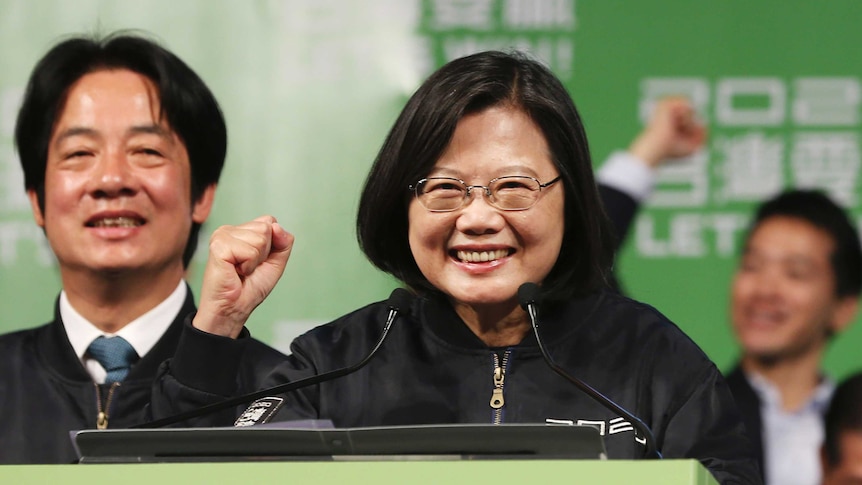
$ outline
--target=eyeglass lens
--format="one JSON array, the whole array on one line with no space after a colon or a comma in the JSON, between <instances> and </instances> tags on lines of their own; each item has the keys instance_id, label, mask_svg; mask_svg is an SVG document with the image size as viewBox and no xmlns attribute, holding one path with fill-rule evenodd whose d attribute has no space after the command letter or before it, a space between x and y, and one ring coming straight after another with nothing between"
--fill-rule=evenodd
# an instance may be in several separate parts
<instances>
[{"instance_id":1,"label":"eyeglass lens","mask_svg":"<svg viewBox=\"0 0 862 485\"><path fill-rule=\"evenodd\" d=\"M499 209L508 210L521 210L529 208L537 201L540 191L540 183L534 178L523 176L507 176L493 179L488 186L468 186L458 179L441 177L434 177L421 180L416 186L416 194L423 206L432 211L450 211L460 208L475 190L483 191L488 198L488 202Z\"/></svg>"}]
</instances>

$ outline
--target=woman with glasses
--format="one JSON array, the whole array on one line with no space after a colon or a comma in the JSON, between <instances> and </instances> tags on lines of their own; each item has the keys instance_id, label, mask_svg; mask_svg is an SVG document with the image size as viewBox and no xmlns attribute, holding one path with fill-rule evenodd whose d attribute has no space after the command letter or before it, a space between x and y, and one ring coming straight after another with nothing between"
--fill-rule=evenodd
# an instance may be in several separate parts
<instances>
[{"instance_id":1,"label":"woman with glasses","mask_svg":"<svg viewBox=\"0 0 862 485\"><path fill-rule=\"evenodd\" d=\"M337 427L449 423L523 423L588 424L600 428L610 458L639 458L652 454L700 459L721 482L758 483L759 479L741 423L720 373L696 345L655 309L605 290L612 249L606 218L599 202L582 122L565 88L546 67L521 55L488 51L452 61L433 74L412 96L387 137L368 176L360 202L357 225L360 246L373 264L398 278L414 295L374 359L353 374L288 393L276 419L331 419ZM287 261L293 238L267 215L240 226L221 228L214 233L198 312L185 337L164 378L153 408L158 418L220 400L233 393L229 376L242 349L247 316L274 286ZM378 301L295 339L291 356L268 377L271 386L358 364L375 344L386 324L390 305ZM599 402L549 368L517 292L524 283L535 283L542 289L534 307L544 348L559 368L581 379L652 428L653 437L636 431L635 419ZM190 424L229 424L209 415Z\"/></svg>"}]
</instances>

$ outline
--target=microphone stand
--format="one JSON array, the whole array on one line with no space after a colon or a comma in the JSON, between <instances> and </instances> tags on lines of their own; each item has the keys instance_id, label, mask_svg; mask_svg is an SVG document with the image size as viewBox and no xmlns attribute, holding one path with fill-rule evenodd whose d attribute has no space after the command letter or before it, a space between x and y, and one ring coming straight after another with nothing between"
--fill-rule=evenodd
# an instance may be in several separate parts
<instances>
[{"instance_id":1,"label":"microphone stand","mask_svg":"<svg viewBox=\"0 0 862 485\"><path fill-rule=\"evenodd\" d=\"M655 445L655 438L650 428L637 417L583 381L570 375L554 362L543 343L538 328L538 322L536 298L540 287L531 283L526 283L519 288L519 297L522 306L528 314L537 343L544 360L553 371L574 385L597 402L626 418L636 430L640 432L645 441L647 458L661 459L662 455Z\"/></svg>"},{"instance_id":2,"label":"microphone stand","mask_svg":"<svg viewBox=\"0 0 862 485\"><path fill-rule=\"evenodd\" d=\"M368 363L382 345L388 334L398 314L409 311L409 304L412 297L407 290L399 288L392 292L388 301L390 310L383 330L379 338L369 353L359 362L353 365L337 369L298 380L289 382L269 388L217 402L205 406L164 418L130 426L130 428L157 428L180 422L187 419L205 415L260 398L285 393L347 375L360 369Z\"/></svg>"}]
</instances>

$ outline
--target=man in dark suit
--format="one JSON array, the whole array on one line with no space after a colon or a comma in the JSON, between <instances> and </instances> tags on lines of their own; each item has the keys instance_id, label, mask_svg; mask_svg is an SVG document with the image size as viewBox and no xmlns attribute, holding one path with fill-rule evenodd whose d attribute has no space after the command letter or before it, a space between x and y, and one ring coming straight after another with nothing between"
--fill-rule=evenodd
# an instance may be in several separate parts
<instances>
[{"instance_id":1,"label":"man in dark suit","mask_svg":"<svg viewBox=\"0 0 862 485\"><path fill-rule=\"evenodd\" d=\"M0 336L0 463L67 463L76 459L68 434L71 429L127 427L142 421L159 364L174 354L184 320L196 311L193 296L183 277L196 245L199 228L209 215L226 151L226 126L217 101L202 80L178 57L146 37L119 33L102 38L75 37L58 43L39 61L31 75L16 123L15 137L35 222L42 228L57 259L63 289L58 298L52 323ZM255 389L257 368L281 354L254 340L255 364L245 365L235 385Z\"/></svg>"},{"instance_id":2,"label":"man in dark suit","mask_svg":"<svg viewBox=\"0 0 862 485\"><path fill-rule=\"evenodd\" d=\"M752 437L762 445L766 483L819 483L818 451L823 437L822 419L835 385L821 370L822 360L829 341L852 322L856 314L862 281L862 256L857 232L844 210L822 193L814 191L789 190L759 205L746 237L742 256L731 286L731 323L741 350L740 362L727 376L728 383L743 414Z\"/></svg>"}]
</instances>

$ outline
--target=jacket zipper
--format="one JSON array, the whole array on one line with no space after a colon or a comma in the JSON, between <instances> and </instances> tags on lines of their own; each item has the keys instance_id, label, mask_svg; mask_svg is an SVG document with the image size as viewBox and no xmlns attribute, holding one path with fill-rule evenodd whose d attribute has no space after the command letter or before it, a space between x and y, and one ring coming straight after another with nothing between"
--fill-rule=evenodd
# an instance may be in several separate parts
<instances>
[{"instance_id":1,"label":"jacket zipper","mask_svg":"<svg viewBox=\"0 0 862 485\"><path fill-rule=\"evenodd\" d=\"M103 408L102 404L100 388L99 384L94 383L96 391L97 405L97 420L96 424L98 429L108 429L108 423L110 407L115 390L120 386L121 382L113 382L108 391L107 397Z\"/></svg>"},{"instance_id":2,"label":"jacket zipper","mask_svg":"<svg viewBox=\"0 0 862 485\"><path fill-rule=\"evenodd\" d=\"M503 392L506 368L510 353L510 350L506 350L501 363L497 353L492 353L494 364L494 369L492 379L494 387L490 401L490 405L493 410L493 415L492 422L496 425L502 423L502 408L505 403Z\"/></svg>"}]
</instances>

